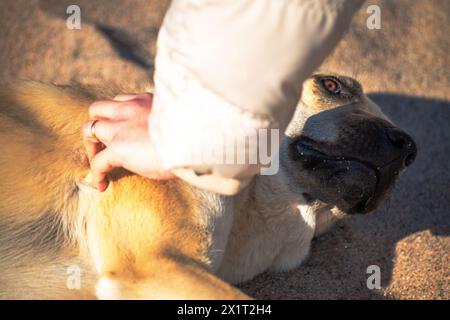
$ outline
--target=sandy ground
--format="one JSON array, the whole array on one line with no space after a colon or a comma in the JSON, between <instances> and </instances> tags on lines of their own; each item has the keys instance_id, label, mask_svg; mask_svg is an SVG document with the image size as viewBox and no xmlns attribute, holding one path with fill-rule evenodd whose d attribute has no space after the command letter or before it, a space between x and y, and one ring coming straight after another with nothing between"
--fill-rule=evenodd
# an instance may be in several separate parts
<instances>
[{"instance_id":1,"label":"sandy ground","mask_svg":"<svg viewBox=\"0 0 450 320\"><path fill-rule=\"evenodd\" d=\"M314 241L310 257L303 266L291 272L276 274L264 274L242 285L242 289L257 298L266 299L450 299L450 215L450 93L450 36L450 1L441 0L370 1L381 6L382 30L369 30L366 26L366 4L355 17L350 31L324 65L327 69L357 77L370 95L390 117L414 136L420 148L419 156L409 171L404 175L389 199L374 213L342 221L329 233ZM168 4L167 0L102 0L98 1L78 0L1 0L0 5L0 83L19 78L34 79L59 83L125 83L130 87L140 87L151 79L157 32ZM82 30L67 30L65 23L67 5L77 3L82 8ZM368 265L379 265L382 276L382 290L369 290L366 285Z\"/></svg>"}]
</instances>

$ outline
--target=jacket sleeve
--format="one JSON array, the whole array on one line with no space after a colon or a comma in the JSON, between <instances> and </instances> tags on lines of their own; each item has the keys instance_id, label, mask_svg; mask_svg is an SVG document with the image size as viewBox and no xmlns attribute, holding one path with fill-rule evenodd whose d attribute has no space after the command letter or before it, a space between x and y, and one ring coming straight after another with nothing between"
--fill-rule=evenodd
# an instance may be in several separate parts
<instances>
[{"instance_id":1,"label":"jacket sleeve","mask_svg":"<svg viewBox=\"0 0 450 320\"><path fill-rule=\"evenodd\" d=\"M259 144L244 143L242 151L237 140L258 135L261 129L278 129L282 135L293 114L301 93L301 84L320 64L335 46L350 23L351 17L360 6L361 0L173 0L158 35L155 76L155 93L153 107L149 120L149 135L162 169L169 169L181 178L196 186L224 194L236 194L261 168L261 163L248 161L240 162L228 154L243 152L248 158L257 151Z\"/></svg>"}]
</instances>

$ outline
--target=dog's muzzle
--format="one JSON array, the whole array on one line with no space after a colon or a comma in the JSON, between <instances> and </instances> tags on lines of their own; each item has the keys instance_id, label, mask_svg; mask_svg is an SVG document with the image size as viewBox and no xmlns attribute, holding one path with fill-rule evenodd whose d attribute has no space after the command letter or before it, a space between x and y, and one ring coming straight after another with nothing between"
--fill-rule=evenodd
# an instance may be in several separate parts
<instances>
[{"instance_id":1,"label":"dog's muzzle","mask_svg":"<svg viewBox=\"0 0 450 320\"><path fill-rule=\"evenodd\" d=\"M417 154L417 148L413 139L404 131L381 119L370 118L351 124L346 123L338 140L331 144L321 143L305 135L301 136L291 144L295 157L302 169L307 172L307 177L310 186L309 195L326 203L334 204L343 211L350 214L357 213L366 213L374 210L382 199L390 189L401 172L407 167L412 164Z\"/></svg>"}]
</instances>

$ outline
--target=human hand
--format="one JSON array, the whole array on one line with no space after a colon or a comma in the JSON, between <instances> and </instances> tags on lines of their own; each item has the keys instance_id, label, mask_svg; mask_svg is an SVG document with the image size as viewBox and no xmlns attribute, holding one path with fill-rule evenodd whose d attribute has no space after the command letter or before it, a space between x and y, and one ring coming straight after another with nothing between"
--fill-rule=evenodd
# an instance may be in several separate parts
<instances>
[{"instance_id":1,"label":"human hand","mask_svg":"<svg viewBox=\"0 0 450 320\"><path fill-rule=\"evenodd\" d=\"M148 121L151 110L153 96L147 92L142 94L122 94L117 96L112 100L95 101L89 108L89 115L91 120L85 123L82 130L84 143L91 168L92 186L103 192L108 186L107 173L118 167L122 167L137 174L154 179L170 179L176 177L169 171L161 170L152 148L150 141L148 127Z\"/></svg>"}]
</instances>

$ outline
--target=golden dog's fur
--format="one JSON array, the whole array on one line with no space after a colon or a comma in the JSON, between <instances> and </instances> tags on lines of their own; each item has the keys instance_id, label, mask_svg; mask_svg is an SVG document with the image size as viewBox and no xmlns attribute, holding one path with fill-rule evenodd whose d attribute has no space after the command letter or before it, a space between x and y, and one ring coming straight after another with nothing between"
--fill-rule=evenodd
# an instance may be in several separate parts
<instances>
[{"instance_id":1,"label":"golden dog's fur","mask_svg":"<svg viewBox=\"0 0 450 320\"><path fill-rule=\"evenodd\" d=\"M202 257L205 243L202 230L196 218L198 202L191 188L178 180L168 181L154 181L119 171L115 172L115 183L102 195L80 183L89 171L80 133L81 126L87 119L87 107L96 99L110 97L104 90L91 91L75 87L59 87L33 82L26 82L3 89L0 93L1 108L0 129L0 143L4 148L0 161L0 183L2 194L0 205L1 230L0 237L1 254L0 296L16 298L24 297L61 298L74 295L65 286L65 269L72 264L90 265L81 257L92 257L100 277L117 278L133 293L129 297L156 298L241 298L245 296L206 271ZM80 297L94 297L93 284L83 284ZM48 272L63 273L59 283L45 283L54 277L42 274ZM30 287L41 286L30 296ZM18 277L26 278L16 287Z\"/></svg>"}]
</instances>

